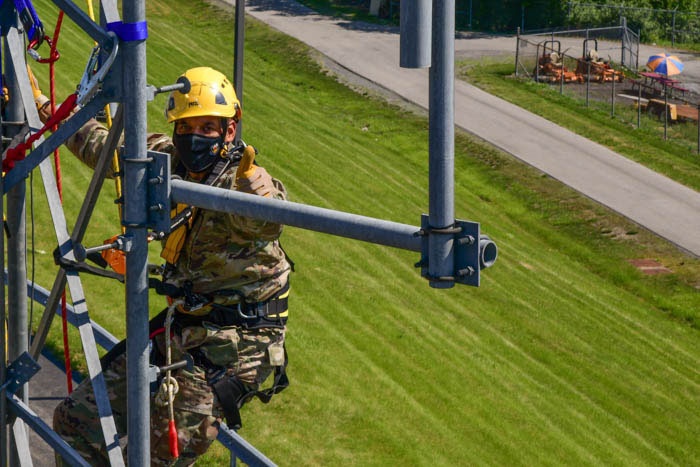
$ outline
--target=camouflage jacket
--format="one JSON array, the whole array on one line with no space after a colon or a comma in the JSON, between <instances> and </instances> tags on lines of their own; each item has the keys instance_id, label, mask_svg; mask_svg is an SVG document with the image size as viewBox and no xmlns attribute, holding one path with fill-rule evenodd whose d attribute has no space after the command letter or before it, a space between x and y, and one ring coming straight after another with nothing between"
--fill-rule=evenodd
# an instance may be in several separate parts
<instances>
[{"instance_id":1,"label":"camouflage jacket","mask_svg":"<svg viewBox=\"0 0 700 467\"><path fill-rule=\"evenodd\" d=\"M192 292L215 295L216 291L239 292L249 302L265 300L280 290L287 282L291 267L279 243L282 225L215 211L196 209L177 263L166 278L168 283L181 286L187 281L193 282ZM94 168L108 133L107 129L95 120L90 120L66 142L67 147L83 162ZM165 134L148 134L147 149L167 153L173 155L172 168L177 166L177 154L171 139ZM214 186L235 190L235 165L225 171ZM284 200L287 196L285 188L280 181L273 179L274 186L273 197ZM229 303L237 300L236 296L228 293L225 300L217 298L216 302Z\"/></svg>"}]
</instances>

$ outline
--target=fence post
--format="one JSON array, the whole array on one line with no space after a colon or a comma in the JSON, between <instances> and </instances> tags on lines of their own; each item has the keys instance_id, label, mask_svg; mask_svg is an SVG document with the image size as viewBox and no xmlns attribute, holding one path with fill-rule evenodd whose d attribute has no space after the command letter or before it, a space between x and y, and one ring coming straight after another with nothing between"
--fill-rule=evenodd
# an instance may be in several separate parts
<instances>
[{"instance_id":1,"label":"fence post","mask_svg":"<svg viewBox=\"0 0 700 467\"><path fill-rule=\"evenodd\" d=\"M560 56L561 63L560 76L560 95L564 94L563 93L564 79L564 55Z\"/></svg>"},{"instance_id":2,"label":"fence post","mask_svg":"<svg viewBox=\"0 0 700 467\"><path fill-rule=\"evenodd\" d=\"M469 0L469 14L468 27L471 31L472 27L472 11L473 13L472 4L472 0Z\"/></svg>"},{"instance_id":3,"label":"fence post","mask_svg":"<svg viewBox=\"0 0 700 467\"><path fill-rule=\"evenodd\" d=\"M587 64L586 92L586 97L585 101L586 103L586 107L589 107L590 83L590 76L591 64L590 59L587 48L589 36L589 30L590 29L586 28L586 50L583 51L584 53L583 57Z\"/></svg>"},{"instance_id":4,"label":"fence post","mask_svg":"<svg viewBox=\"0 0 700 467\"><path fill-rule=\"evenodd\" d=\"M615 113L615 97L616 77L616 73L613 67L613 73L612 77L613 77L612 81L611 100L611 117L614 117Z\"/></svg>"},{"instance_id":5,"label":"fence post","mask_svg":"<svg viewBox=\"0 0 700 467\"><path fill-rule=\"evenodd\" d=\"M664 138L665 142L667 139L668 117L669 110L668 107L668 96L666 84L664 81L664 134Z\"/></svg>"},{"instance_id":6,"label":"fence post","mask_svg":"<svg viewBox=\"0 0 700 467\"><path fill-rule=\"evenodd\" d=\"M637 116L637 129L639 129L641 125L641 108L642 88L642 84L640 80L639 85L638 97Z\"/></svg>"},{"instance_id":7,"label":"fence post","mask_svg":"<svg viewBox=\"0 0 700 467\"><path fill-rule=\"evenodd\" d=\"M520 38L520 28L518 27L516 31L516 45L515 66L515 74L516 78L518 77L519 63ZM470 4L471 6L471 2L470 0Z\"/></svg>"},{"instance_id":8,"label":"fence post","mask_svg":"<svg viewBox=\"0 0 700 467\"><path fill-rule=\"evenodd\" d=\"M627 28L626 17L622 17L621 20L621 25L622 29L621 36L622 36L621 41L621 62L624 67L625 63L626 63L625 56L627 33Z\"/></svg>"},{"instance_id":9,"label":"fence post","mask_svg":"<svg viewBox=\"0 0 700 467\"><path fill-rule=\"evenodd\" d=\"M672 46L675 47L675 40L676 24L676 20L677 6L672 12L672 32L671 30L672 36Z\"/></svg>"}]
</instances>

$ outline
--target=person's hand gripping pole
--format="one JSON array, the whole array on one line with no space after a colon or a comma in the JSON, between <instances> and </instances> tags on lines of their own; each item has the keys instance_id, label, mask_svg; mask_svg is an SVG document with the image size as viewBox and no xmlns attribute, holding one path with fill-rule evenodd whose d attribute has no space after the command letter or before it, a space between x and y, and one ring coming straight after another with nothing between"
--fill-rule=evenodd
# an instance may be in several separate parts
<instances>
[{"instance_id":1,"label":"person's hand gripping pole","mask_svg":"<svg viewBox=\"0 0 700 467\"><path fill-rule=\"evenodd\" d=\"M41 90L37 79L33 73L31 68L28 63L26 66L29 79L31 85L36 108L43 124L47 122L51 115L50 100Z\"/></svg>"}]
</instances>

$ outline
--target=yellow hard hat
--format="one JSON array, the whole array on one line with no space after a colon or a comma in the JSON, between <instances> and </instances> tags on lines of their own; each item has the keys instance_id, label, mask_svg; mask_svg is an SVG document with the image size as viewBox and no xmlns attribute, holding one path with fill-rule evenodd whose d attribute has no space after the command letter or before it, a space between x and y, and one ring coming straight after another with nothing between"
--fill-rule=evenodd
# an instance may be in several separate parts
<instances>
[{"instance_id":1,"label":"yellow hard hat","mask_svg":"<svg viewBox=\"0 0 700 467\"><path fill-rule=\"evenodd\" d=\"M241 118L241 107L234 88L225 75L209 67L196 67L188 70L178 78L178 82L185 85L183 89L171 92L167 102L165 111L168 123L184 118L204 116L214 116L228 118L232 118L237 121Z\"/></svg>"}]
</instances>

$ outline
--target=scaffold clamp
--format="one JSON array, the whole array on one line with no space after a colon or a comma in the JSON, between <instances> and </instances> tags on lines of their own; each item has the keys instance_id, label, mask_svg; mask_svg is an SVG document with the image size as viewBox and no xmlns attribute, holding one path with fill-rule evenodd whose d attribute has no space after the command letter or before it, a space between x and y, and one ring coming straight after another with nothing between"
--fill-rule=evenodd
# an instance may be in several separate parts
<instances>
[{"instance_id":1,"label":"scaffold clamp","mask_svg":"<svg viewBox=\"0 0 700 467\"><path fill-rule=\"evenodd\" d=\"M160 236L170 232L171 225L170 212L170 154L153 151L148 151L148 159L151 161L148 166L148 202L149 210L148 215L150 228Z\"/></svg>"},{"instance_id":2,"label":"scaffold clamp","mask_svg":"<svg viewBox=\"0 0 700 467\"><path fill-rule=\"evenodd\" d=\"M480 271L493 265L497 259L498 250L495 243L487 236L480 233L480 223L456 219L453 225L442 228L434 228L429 225L429 215L423 214L421 218L421 229L419 234L422 238L421 261L416 265L421 267L421 276L431 281L442 281L451 282L478 287L480 283ZM439 277L432 277L429 272L429 237L434 234L447 235L453 235L453 273L447 276Z\"/></svg>"},{"instance_id":3,"label":"scaffold clamp","mask_svg":"<svg viewBox=\"0 0 700 467\"><path fill-rule=\"evenodd\" d=\"M5 383L0 388L1 389L13 394L22 386L30 380L41 368L39 364L31 357L29 353L25 351L7 367L6 374L7 378Z\"/></svg>"}]
</instances>

